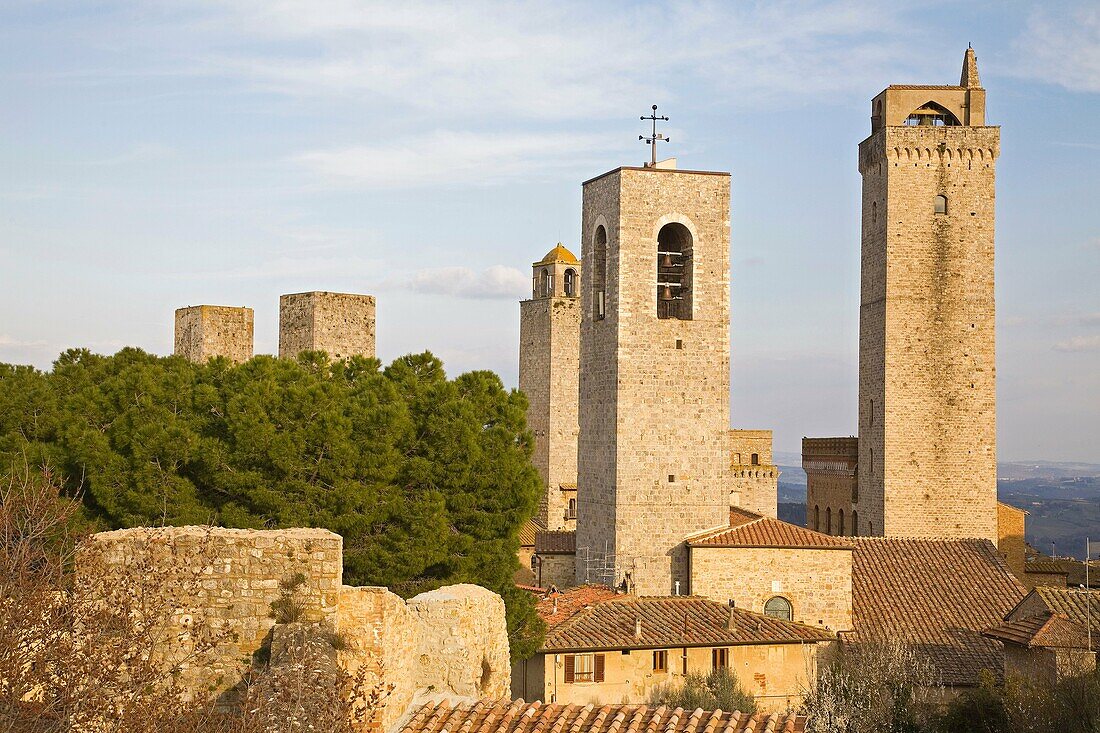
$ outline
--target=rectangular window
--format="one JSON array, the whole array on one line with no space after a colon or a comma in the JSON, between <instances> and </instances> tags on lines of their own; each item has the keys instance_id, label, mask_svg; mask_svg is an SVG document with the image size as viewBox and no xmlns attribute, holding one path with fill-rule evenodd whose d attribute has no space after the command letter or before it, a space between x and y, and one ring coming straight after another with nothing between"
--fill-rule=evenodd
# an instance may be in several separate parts
<instances>
[{"instance_id":1,"label":"rectangular window","mask_svg":"<svg viewBox=\"0 0 1100 733\"><path fill-rule=\"evenodd\" d=\"M712 650L712 669L721 669L728 668L729 664L729 648L716 648Z\"/></svg>"},{"instance_id":2,"label":"rectangular window","mask_svg":"<svg viewBox=\"0 0 1100 733\"><path fill-rule=\"evenodd\" d=\"M653 671L664 673L668 671L668 650L655 650L653 653Z\"/></svg>"},{"instance_id":3,"label":"rectangular window","mask_svg":"<svg viewBox=\"0 0 1100 733\"><path fill-rule=\"evenodd\" d=\"M575 655L565 655L564 662L564 683L604 682L604 654L577 654Z\"/></svg>"}]
</instances>

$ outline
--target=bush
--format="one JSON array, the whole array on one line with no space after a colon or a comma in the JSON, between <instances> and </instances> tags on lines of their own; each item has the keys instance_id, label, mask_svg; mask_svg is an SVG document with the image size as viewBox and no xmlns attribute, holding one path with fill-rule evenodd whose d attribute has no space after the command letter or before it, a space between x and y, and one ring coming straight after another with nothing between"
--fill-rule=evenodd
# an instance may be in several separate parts
<instances>
[{"instance_id":1,"label":"bush","mask_svg":"<svg viewBox=\"0 0 1100 733\"><path fill-rule=\"evenodd\" d=\"M735 673L727 668L718 668L707 674L692 673L685 676L682 682L670 682L657 686L651 695L651 702L657 705L664 705L674 708L679 707L689 711L694 709L734 711L751 714L756 712L755 699L741 687Z\"/></svg>"}]
</instances>

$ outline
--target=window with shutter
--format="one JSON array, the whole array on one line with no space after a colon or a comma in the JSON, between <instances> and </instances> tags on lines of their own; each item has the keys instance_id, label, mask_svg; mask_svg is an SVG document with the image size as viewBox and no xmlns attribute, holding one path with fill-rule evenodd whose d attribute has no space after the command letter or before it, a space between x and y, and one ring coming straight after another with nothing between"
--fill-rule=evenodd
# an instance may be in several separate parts
<instances>
[{"instance_id":1,"label":"window with shutter","mask_svg":"<svg viewBox=\"0 0 1100 733\"><path fill-rule=\"evenodd\" d=\"M572 655L565 655L564 662L564 683L573 683L575 679L575 657Z\"/></svg>"},{"instance_id":2,"label":"window with shutter","mask_svg":"<svg viewBox=\"0 0 1100 733\"><path fill-rule=\"evenodd\" d=\"M594 681L598 683L604 681L604 675L605 667L603 654L597 654L595 657Z\"/></svg>"}]
</instances>

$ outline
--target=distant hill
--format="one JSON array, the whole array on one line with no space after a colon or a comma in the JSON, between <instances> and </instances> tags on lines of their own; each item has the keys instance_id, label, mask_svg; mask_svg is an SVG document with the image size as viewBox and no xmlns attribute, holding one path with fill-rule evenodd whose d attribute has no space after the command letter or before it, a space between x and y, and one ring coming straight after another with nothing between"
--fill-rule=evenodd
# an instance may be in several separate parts
<instances>
[{"instance_id":1,"label":"distant hill","mask_svg":"<svg viewBox=\"0 0 1100 733\"><path fill-rule=\"evenodd\" d=\"M1094 559L1100 552L1100 464L1076 462L1028 461L998 462L998 497L1000 501L1029 511L1026 540L1042 552L1084 559L1086 536L1092 540ZM797 454L776 451L775 458L781 472L778 485L779 519L805 526L806 477Z\"/></svg>"}]
</instances>

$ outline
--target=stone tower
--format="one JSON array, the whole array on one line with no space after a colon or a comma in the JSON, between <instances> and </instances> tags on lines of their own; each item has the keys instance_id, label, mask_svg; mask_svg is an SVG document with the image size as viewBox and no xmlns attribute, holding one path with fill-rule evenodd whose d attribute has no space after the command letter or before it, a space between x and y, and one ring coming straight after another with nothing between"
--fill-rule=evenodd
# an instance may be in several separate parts
<instances>
[{"instance_id":1,"label":"stone tower","mask_svg":"<svg viewBox=\"0 0 1100 733\"><path fill-rule=\"evenodd\" d=\"M690 592L684 538L693 533L729 524L729 174L675 170L659 166L617 169L583 183L580 387L578 510L576 541L577 582L628 582L639 595L663 595Z\"/></svg>"},{"instance_id":2,"label":"stone tower","mask_svg":"<svg viewBox=\"0 0 1100 733\"><path fill-rule=\"evenodd\" d=\"M375 297L366 295L314 291L295 294L282 295L280 299L279 358L294 358L303 351L325 351L334 361L355 356L375 357Z\"/></svg>"},{"instance_id":3,"label":"stone tower","mask_svg":"<svg viewBox=\"0 0 1100 733\"><path fill-rule=\"evenodd\" d=\"M860 520L859 534L997 539L994 310L994 165L999 152L999 128L985 125L985 91L980 85L974 51L967 49L959 86L890 86L872 101L872 133L859 147L859 168L863 179L859 383L858 495L854 504Z\"/></svg>"},{"instance_id":4,"label":"stone tower","mask_svg":"<svg viewBox=\"0 0 1100 733\"><path fill-rule=\"evenodd\" d=\"M174 354L197 363L204 363L212 357L224 356L236 363L247 361L253 357L254 315L252 308L206 305L183 307L175 311Z\"/></svg>"},{"instance_id":5,"label":"stone tower","mask_svg":"<svg viewBox=\"0 0 1100 733\"><path fill-rule=\"evenodd\" d=\"M574 530L576 522L580 309L580 263L573 254L560 243L538 262L533 264L532 297L520 303L520 339L519 386L528 398L527 423L535 438L534 464L539 471L545 490L544 499L540 504L538 518L542 527L551 530Z\"/></svg>"}]
</instances>

